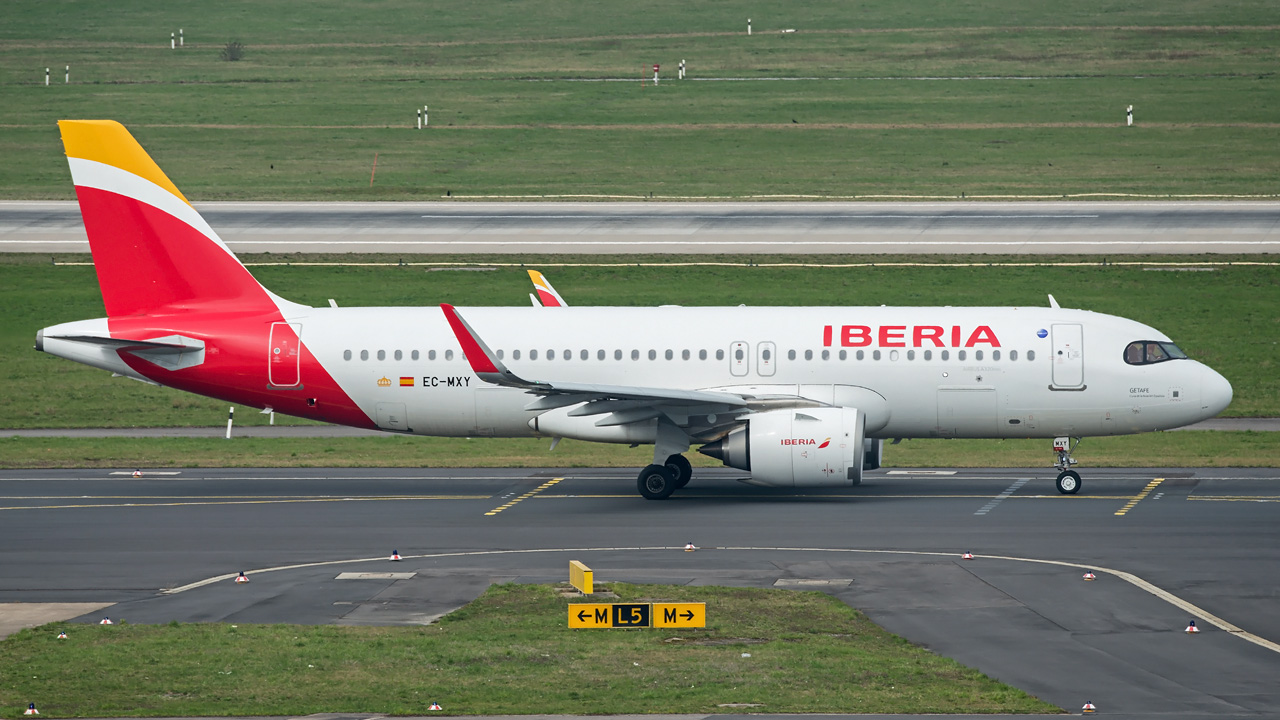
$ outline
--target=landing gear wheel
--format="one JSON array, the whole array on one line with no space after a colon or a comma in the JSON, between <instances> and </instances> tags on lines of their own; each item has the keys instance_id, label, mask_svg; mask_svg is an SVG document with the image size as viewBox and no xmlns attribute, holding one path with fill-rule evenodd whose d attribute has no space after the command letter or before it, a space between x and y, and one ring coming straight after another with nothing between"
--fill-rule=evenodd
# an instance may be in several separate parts
<instances>
[{"instance_id":1,"label":"landing gear wheel","mask_svg":"<svg viewBox=\"0 0 1280 720\"><path fill-rule=\"evenodd\" d=\"M675 474L668 466L652 464L645 467L638 476L637 483L638 490L643 497L650 500L660 500L668 498L677 488L677 479Z\"/></svg>"},{"instance_id":2,"label":"landing gear wheel","mask_svg":"<svg viewBox=\"0 0 1280 720\"><path fill-rule=\"evenodd\" d=\"M665 467L672 471L675 477L675 489L679 489L685 487L691 479L692 473L692 469L690 461L681 454L674 454L666 458Z\"/></svg>"},{"instance_id":3,"label":"landing gear wheel","mask_svg":"<svg viewBox=\"0 0 1280 720\"><path fill-rule=\"evenodd\" d=\"M1081 484L1081 478L1079 474L1072 470L1065 470L1058 475L1056 483L1058 491L1062 494L1075 494L1079 491Z\"/></svg>"}]
</instances>

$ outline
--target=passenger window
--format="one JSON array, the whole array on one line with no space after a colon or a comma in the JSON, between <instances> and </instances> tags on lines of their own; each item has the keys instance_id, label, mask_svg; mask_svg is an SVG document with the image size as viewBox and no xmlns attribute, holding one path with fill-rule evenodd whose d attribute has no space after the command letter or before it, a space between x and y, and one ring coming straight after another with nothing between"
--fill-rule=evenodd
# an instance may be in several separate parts
<instances>
[{"instance_id":1,"label":"passenger window","mask_svg":"<svg viewBox=\"0 0 1280 720\"><path fill-rule=\"evenodd\" d=\"M829 360L830 356L830 351L824 349L821 354L822 361L823 360Z\"/></svg>"},{"instance_id":2,"label":"passenger window","mask_svg":"<svg viewBox=\"0 0 1280 720\"><path fill-rule=\"evenodd\" d=\"M420 360L420 354L418 350L414 350L411 354L411 360L416 361Z\"/></svg>"},{"instance_id":3,"label":"passenger window","mask_svg":"<svg viewBox=\"0 0 1280 720\"><path fill-rule=\"evenodd\" d=\"M923 360L928 361L932 359L932 350L923 350Z\"/></svg>"},{"instance_id":4,"label":"passenger window","mask_svg":"<svg viewBox=\"0 0 1280 720\"><path fill-rule=\"evenodd\" d=\"M563 351L563 360L571 360L572 356L572 351L567 349Z\"/></svg>"},{"instance_id":5,"label":"passenger window","mask_svg":"<svg viewBox=\"0 0 1280 720\"><path fill-rule=\"evenodd\" d=\"M514 351L513 349L513 360L520 360L521 354L520 350L519 349L515 349Z\"/></svg>"},{"instance_id":6,"label":"passenger window","mask_svg":"<svg viewBox=\"0 0 1280 720\"><path fill-rule=\"evenodd\" d=\"M741 348L735 349L735 359L741 362L744 358L744 352Z\"/></svg>"},{"instance_id":7,"label":"passenger window","mask_svg":"<svg viewBox=\"0 0 1280 720\"><path fill-rule=\"evenodd\" d=\"M940 359L943 361L949 361L949 350L942 350L940 354Z\"/></svg>"},{"instance_id":8,"label":"passenger window","mask_svg":"<svg viewBox=\"0 0 1280 720\"><path fill-rule=\"evenodd\" d=\"M974 356L976 361L983 361L983 350L975 350Z\"/></svg>"},{"instance_id":9,"label":"passenger window","mask_svg":"<svg viewBox=\"0 0 1280 720\"><path fill-rule=\"evenodd\" d=\"M398 361L402 360L403 355L401 350L394 350L394 360ZM498 356L501 357L501 355Z\"/></svg>"},{"instance_id":10,"label":"passenger window","mask_svg":"<svg viewBox=\"0 0 1280 720\"><path fill-rule=\"evenodd\" d=\"M724 352L721 348L716 351L716 360L723 360L724 358Z\"/></svg>"},{"instance_id":11,"label":"passenger window","mask_svg":"<svg viewBox=\"0 0 1280 720\"><path fill-rule=\"evenodd\" d=\"M453 358L453 350L449 349L445 351L444 358L447 361L451 361Z\"/></svg>"},{"instance_id":12,"label":"passenger window","mask_svg":"<svg viewBox=\"0 0 1280 720\"><path fill-rule=\"evenodd\" d=\"M589 359L589 351L583 348L580 352L580 359L584 361Z\"/></svg>"},{"instance_id":13,"label":"passenger window","mask_svg":"<svg viewBox=\"0 0 1280 720\"><path fill-rule=\"evenodd\" d=\"M504 352L501 348L496 351L496 355L499 360L502 360L504 357ZM397 353L398 355L398 350Z\"/></svg>"},{"instance_id":14,"label":"passenger window","mask_svg":"<svg viewBox=\"0 0 1280 720\"><path fill-rule=\"evenodd\" d=\"M386 355L385 350L377 350L377 358L379 361L383 361L386 359Z\"/></svg>"},{"instance_id":15,"label":"passenger window","mask_svg":"<svg viewBox=\"0 0 1280 720\"><path fill-rule=\"evenodd\" d=\"M771 352L768 348L763 349L761 356L763 360L767 362L771 360Z\"/></svg>"},{"instance_id":16,"label":"passenger window","mask_svg":"<svg viewBox=\"0 0 1280 720\"><path fill-rule=\"evenodd\" d=\"M351 360L353 355L351 350L347 349L348 350L344 350L343 356L344 360L349 361Z\"/></svg>"},{"instance_id":17,"label":"passenger window","mask_svg":"<svg viewBox=\"0 0 1280 720\"><path fill-rule=\"evenodd\" d=\"M621 349L615 349L614 356L615 361L621 361L623 357L623 353Z\"/></svg>"},{"instance_id":18,"label":"passenger window","mask_svg":"<svg viewBox=\"0 0 1280 720\"><path fill-rule=\"evenodd\" d=\"M699 351L699 359L704 361L708 358L707 352L704 348Z\"/></svg>"},{"instance_id":19,"label":"passenger window","mask_svg":"<svg viewBox=\"0 0 1280 720\"><path fill-rule=\"evenodd\" d=\"M600 349L597 353L597 359L601 361L605 360L606 356L606 350Z\"/></svg>"},{"instance_id":20,"label":"passenger window","mask_svg":"<svg viewBox=\"0 0 1280 720\"><path fill-rule=\"evenodd\" d=\"M428 359L432 361L436 360L437 354L436 350L430 350L428 353ZM366 359L363 352L362 353L362 359Z\"/></svg>"},{"instance_id":21,"label":"passenger window","mask_svg":"<svg viewBox=\"0 0 1280 720\"><path fill-rule=\"evenodd\" d=\"M899 361L899 350L891 350L889 356L890 361Z\"/></svg>"},{"instance_id":22,"label":"passenger window","mask_svg":"<svg viewBox=\"0 0 1280 720\"><path fill-rule=\"evenodd\" d=\"M1009 361L1016 361L1019 353L1015 350L1009 350Z\"/></svg>"},{"instance_id":23,"label":"passenger window","mask_svg":"<svg viewBox=\"0 0 1280 720\"><path fill-rule=\"evenodd\" d=\"M848 355L847 351L842 349L839 353L839 359L842 361L847 360Z\"/></svg>"},{"instance_id":24,"label":"passenger window","mask_svg":"<svg viewBox=\"0 0 1280 720\"><path fill-rule=\"evenodd\" d=\"M873 361L874 360L879 361L881 358L881 351L879 350L874 350L872 354Z\"/></svg>"},{"instance_id":25,"label":"passenger window","mask_svg":"<svg viewBox=\"0 0 1280 720\"><path fill-rule=\"evenodd\" d=\"M556 356L556 352L552 349L548 349L545 354L545 358L549 361L554 360Z\"/></svg>"},{"instance_id":26,"label":"passenger window","mask_svg":"<svg viewBox=\"0 0 1280 720\"><path fill-rule=\"evenodd\" d=\"M640 352L636 349L631 350L631 361L638 361L640 357Z\"/></svg>"},{"instance_id":27,"label":"passenger window","mask_svg":"<svg viewBox=\"0 0 1280 720\"><path fill-rule=\"evenodd\" d=\"M992 353L992 359L995 361L999 361L1000 359L1001 354L999 350L993 350Z\"/></svg>"},{"instance_id":28,"label":"passenger window","mask_svg":"<svg viewBox=\"0 0 1280 720\"><path fill-rule=\"evenodd\" d=\"M804 355L806 361L811 361L813 358L813 354L812 350L806 350L805 353L805 357Z\"/></svg>"},{"instance_id":29,"label":"passenger window","mask_svg":"<svg viewBox=\"0 0 1280 720\"><path fill-rule=\"evenodd\" d=\"M369 354L367 350L360 350L360 357L362 361L367 361L369 358Z\"/></svg>"},{"instance_id":30,"label":"passenger window","mask_svg":"<svg viewBox=\"0 0 1280 720\"><path fill-rule=\"evenodd\" d=\"M863 350L858 350L856 353L856 359L860 361L864 360L865 356L865 354Z\"/></svg>"},{"instance_id":31,"label":"passenger window","mask_svg":"<svg viewBox=\"0 0 1280 720\"><path fill-rule=\"evenodd\" d=\"M671 361L674 355L672 349L667 349L664 355L666 360Z\"/></svg>"},{"instance_id":32,"label":"passenger window","mask_svg":"<svg viewBox=\"0 0 1280 720\"><path fill-rule=\"evenodd\" d=\"M959 350L957 354L958 361L966 361L966 350Z\"/></svg>"},{"instance_id":33,"label":"passenger window","mask_svg":"<svg viewBox=\"0 0 1280 720\"><path fill-rule=\"evenodd\" d=\"M788 351L788 360L790 360L794 361L796 358L796 351L793 349Z\"/></svg>"},{"instance_id":34,"label":"passenger window","mask_svg":"<svg viewBox=\"0 0 1280 720\"><path fill-rule=\"evenodd\" d=\"M915 351L913 350L908 350L907 353L907 360L914 360L915 358Z\"/></svg>"},{"instance_id":35,"label":"passenger window","mask_svg":"<svg viewBox=\"0 0 1280 720\"><path fill-rule=\"evenodd\" d=\"M1029 361L1035 361L1035 350L1029 350L1026 354L1026 359Z\"/></svg>"},{"instance_id":36,"label":"passenger window","mask_svg":"<svg viewBox=\"0 0 1280 720\"><path fill-rule=\"evenodd\" d=\"M650 349L648 352L648 359L651 361L656 360L657 355L656 350Z\"/></svg>"},{"instance_id":37,"label":"passenger window","mask_svg":"<svg viewBox=\"0 0 1280 720\"><path fill-rule=\"evenodd\" d=\"M535 349L531 349L529 355L530 360L538 360L538 351Z\"/></svg>"},{"instance_id":38,"label":"passenger window","mask_svg":"<svg viewBox=\"0 0 1280 720\"><path fill-rule=\"evenodd\" d=\"M690 359L691 355L690 350L686 349L682 351L682 359L686 361Z\"/></svg>"}]
</instances>

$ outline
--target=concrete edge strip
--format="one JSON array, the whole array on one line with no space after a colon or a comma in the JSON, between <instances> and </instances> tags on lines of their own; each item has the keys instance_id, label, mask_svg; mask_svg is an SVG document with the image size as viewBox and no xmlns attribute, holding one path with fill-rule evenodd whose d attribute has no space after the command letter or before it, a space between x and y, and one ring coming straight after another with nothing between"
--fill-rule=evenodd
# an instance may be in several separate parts
<instances>
[{"instance_id":1,"label":"concrete edge strip","mask_svg":"<svg viewBox=\"0 0 1280 720\"><path fill-rule=\"evenodd\" d=\"M996 555L974 555L974 559L987 559L1042 564L1106 573L1122 580L1226 632L1273 652L1280 653L1280 644L1251 633L1131 573L1095 565L1086 565L1072 562ZM650 551L666 551L683 550L683 546L651 546L647 547L598 547L463 551L402 556L404 560L519 554ZM956 552L800 547L774 547L724 546L709 548L705 550L776 552L811 552L903 555L956 558ZM369 562L387 562L387 556L373 558L357 558L279 566L246 571L246 575L281 571ZM160 590L161 595L173 595L236 578L239 573L226 573L178 587Z\"/></svg>"}]
</instances>

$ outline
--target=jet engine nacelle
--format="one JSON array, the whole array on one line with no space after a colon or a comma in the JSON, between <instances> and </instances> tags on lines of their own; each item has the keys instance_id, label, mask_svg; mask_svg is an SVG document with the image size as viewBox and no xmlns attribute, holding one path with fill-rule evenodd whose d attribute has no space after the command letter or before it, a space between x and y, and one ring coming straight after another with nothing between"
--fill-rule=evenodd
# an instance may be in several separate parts
<instances>
[{"instance_id":1,"label":"jet engine nacelle","mask_svg":"<svg viewBox=\"0 0 1280 720\"><path fill-rule=\"evenodd\" d=\"M857 485L861 482L865 455L865 414L855 408L834 407L771 411L748 416L744 427L737 428L721 439L700 448L699 452L721 460L726 465L751 472L750 484L775 487L828 487Z\"/></svg>"}]
</instances>

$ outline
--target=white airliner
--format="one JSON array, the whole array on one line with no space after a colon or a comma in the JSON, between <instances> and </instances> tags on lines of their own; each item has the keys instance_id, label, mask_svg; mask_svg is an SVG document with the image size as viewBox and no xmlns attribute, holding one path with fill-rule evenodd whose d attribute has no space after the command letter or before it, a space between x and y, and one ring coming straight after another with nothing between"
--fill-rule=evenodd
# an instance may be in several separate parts
<instances>
[{"instance_id":1,"label":"white airliner","mask_svg":"<svg viewBox=\"0 0 1280 720\"><path fill-rule=\"evenodd\" d=\"M1164 333L1128 319L1085 311L1051 307L569 307L544 278L533 307L308 307L279 298L258 283L126 130L113 121L62 121L60 126L108 317L54 325L38 332L36 349L136 379L289 415L390 432L443 436L538 436L654 446L653 462L638 475L638 491L649 500L667 498L692 476L685 452L693 448L749 473L748 484L787 487L853 486L878 465L886 438L1053 438L1060 493L1079 491L1072 439L1174 428L1215 416L1232 401L1232 386L1217 372L1185 355ZM796 297L822 300L819 288L796 288Z\"/></svg>"}]
</instances>

